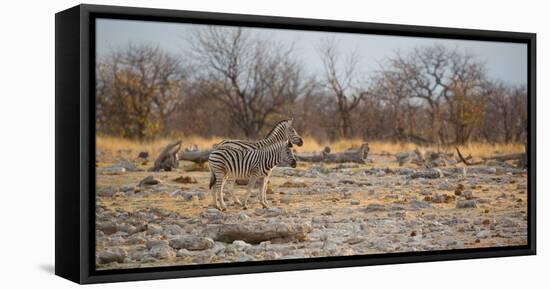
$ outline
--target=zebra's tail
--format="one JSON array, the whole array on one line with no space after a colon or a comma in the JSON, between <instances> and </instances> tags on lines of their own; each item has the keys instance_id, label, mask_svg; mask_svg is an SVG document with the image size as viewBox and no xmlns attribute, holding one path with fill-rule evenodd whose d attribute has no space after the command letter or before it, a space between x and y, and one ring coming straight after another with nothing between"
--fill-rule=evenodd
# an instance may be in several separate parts
<instances>
[{"instance_id":1,"label":"zebra's tail","mask_svg":"<svg viewBox=\"0 0 550 289\"><path fill-rule=\"evenodd\" d=\"M216 181L216 177L215 174L211 172L209 187L209 189L213 189L212 188Z\"/></svg>"}]
</instances>

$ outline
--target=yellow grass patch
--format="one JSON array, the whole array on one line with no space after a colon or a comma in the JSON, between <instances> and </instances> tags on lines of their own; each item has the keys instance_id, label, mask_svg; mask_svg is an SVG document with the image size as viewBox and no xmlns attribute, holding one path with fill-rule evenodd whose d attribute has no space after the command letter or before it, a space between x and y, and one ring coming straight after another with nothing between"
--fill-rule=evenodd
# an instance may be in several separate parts
<instances>
[{"instance_id":1,"label":"yellow grass patch","mask_svg":"<svg viewBox=\"0 0 550 289\"><path fill-rule=\"evenodd\" d=\"M98 136L96 139L96 146L98 150L114 153L129 152L133 155L142 151L147 151L150 155L155 156L168 144L178 139L182 140L184 148L196 145L202 150L211 148L214 144L218 143L223 139L220 137L215 137L207 138L195 136L164 138L143 142L116 137ZM459 147L462 153L466 156L471 154L474 157L484 157L493 156L497 154L518 153L524 152L524 145L520 143L500 144L493 144L481 142L472 142ZM332 152L337 152L346 150L350 148L358 148L365 142L360 139L352 139L340 140L333 142L320 142L310 137L304 137L304 145L301 147L295 147L298 152L321 152L326 146L330 147ZM392 142L384 141L369 141L370 152L375 154L384 153L394 154L399 152L412 151L418 147L424 150L433 151L437 151L437 146L426 146L420 147L413 143ZM455 152L454 146L440 147L441 151L451 153Z\"/></svg>"},{"instance_id":2,"label":"yellow grass patch","mask_svg":"<svg viewBox=\"0 0 550 289\"><path fill-rule=\"evenodd\" d=\"M182 139L182 148L190 147L196 144L201 149L207 149L220 142L223 139L219 137L208 138L198 137L184 137L162 138L150 141L137 141L118 137L102 136L96 136L96 149L102 151L116 152L121 151L127 151L138 152L145 151L154 156L158 155L163 148L170 143L174 142L175 140Z\"/></svg>"}]
</instances>

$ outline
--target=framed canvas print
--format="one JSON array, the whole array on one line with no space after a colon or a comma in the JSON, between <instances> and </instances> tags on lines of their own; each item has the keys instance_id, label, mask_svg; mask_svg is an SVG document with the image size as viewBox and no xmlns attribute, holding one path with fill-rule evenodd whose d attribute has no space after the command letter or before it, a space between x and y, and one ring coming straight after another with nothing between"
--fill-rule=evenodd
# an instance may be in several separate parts
<instances>
[{"instance_id":1,"label":"framed canvas print","mask_svg":"<svg viewBox=\"0 0 550 289\"><path fill-rule=\"evenodd\" d=\"M56 13L56 274L79 283L90 283L432 261L536 254L535 175L535 34L525 33L443 28L107 6L81 5Z\"/></svg>"}]
</instances>

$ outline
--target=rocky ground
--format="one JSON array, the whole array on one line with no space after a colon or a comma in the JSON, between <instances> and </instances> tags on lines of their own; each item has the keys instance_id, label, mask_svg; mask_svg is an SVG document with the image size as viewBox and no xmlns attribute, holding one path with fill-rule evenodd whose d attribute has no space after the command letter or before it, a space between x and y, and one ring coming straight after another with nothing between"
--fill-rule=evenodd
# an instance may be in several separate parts
<instances>
[{"instance_id":1,"label":"rocky ground","mask_svg":"<svg viewBox=\"0 0 550 289\"><path fill-rule=\"evenodd\" d=\"M315 164L301 163L297 169L278 168L274 170L267 196L271 207L263 210L255 197L247 211L233 204L224 213L208 207L211 201L208 186L209 175L207 170L191 163L182 162L177 170L170 172L146 172L150 164L122 159L97 162L96 261L98 269L129 268L332 256L522 245L527 244L527 172L504 164L464 167L457 165L428 169L411 164L400 167L394 157L387 155L372 155L369 164ZM232 188L239 197L244 195L245 187L236 186Z\"/></svg>"}]
</instances>

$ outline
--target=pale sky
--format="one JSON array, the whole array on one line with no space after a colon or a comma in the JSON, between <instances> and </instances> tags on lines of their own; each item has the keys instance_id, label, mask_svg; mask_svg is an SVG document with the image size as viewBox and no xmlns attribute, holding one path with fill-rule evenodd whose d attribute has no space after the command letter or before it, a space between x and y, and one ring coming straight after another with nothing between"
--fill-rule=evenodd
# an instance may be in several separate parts
<instances>
[{"instance_id":1,"label":"pale sky","mask_svg":"<svg viewBox=\"0 0 550 289\"><path fill-rule=\"evenodd\" d=\"M399 51L404 54L416 47L429 46L437 43L448 47L476 55L478 60L486 64L487 72L490 79L502 81L512 85L527 85L527 44L483 41L438 39L430 38L341 33L259 28L245 28L265 39L271 39L287 45L293 44L297 58L304 64L305 71L312 74L321 75L322 65L317 49L320 41L328 37L336 39L338 51L345 54L355 50L360 56L360 72L367 76L375 70L379 69L379 64ZM130 43L136 44L145 43L156 45L163 49L183 56L190 46L186 39L193 29L205 25L144 21L103 19L98 19L96 23L96 51L99 56L107 54L112 50Z\"/></svg>"}]
</instances>

